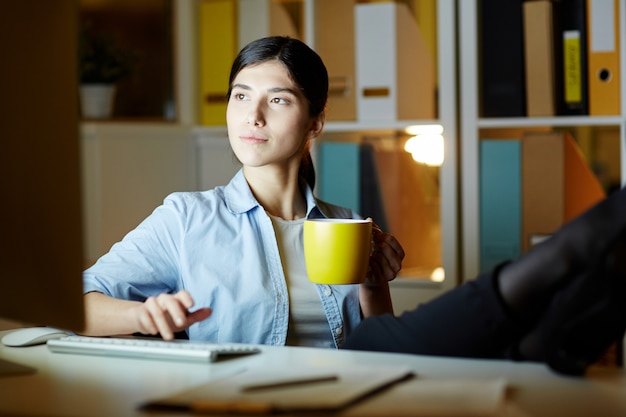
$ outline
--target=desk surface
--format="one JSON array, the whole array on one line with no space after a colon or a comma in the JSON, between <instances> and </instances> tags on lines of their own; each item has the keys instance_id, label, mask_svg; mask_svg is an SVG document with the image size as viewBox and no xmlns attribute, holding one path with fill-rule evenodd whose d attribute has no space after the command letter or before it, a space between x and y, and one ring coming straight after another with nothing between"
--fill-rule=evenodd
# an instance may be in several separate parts
<instances>
[{"instance_id":1,"label":"desk surface","mask_svg":"<svg viewBox=\"0 0 626 417\"><path fill-rule=\"evenodd\" d=\"M383 366L409 366L419 375L416 379L401 384L358 403L341 412L341 416L367 416L420 415L414 406L416 395L425 382L468 381L474 384L503 378L507 384L505 399L505 414L501 410L497 415L520 416L626 416L626 371L619 369L593 368L585 378L575 378L556 375L540 364L500 361L455 359L410 355L289 347L264 347L261 354L210 364L198 364L51 353L45 346L10 348L0 345L0 358L36 368L37 372L29 375L0 377L0 415L45 416L138 416L155 415L139 410L139 406L148 401L162 398L232 374L243 369L293 367L303 366L321 368ZM157 414L172 417L179 414L169 413ZM6 332L0 330L0 337Z\"/></svg>"}]
</instances>

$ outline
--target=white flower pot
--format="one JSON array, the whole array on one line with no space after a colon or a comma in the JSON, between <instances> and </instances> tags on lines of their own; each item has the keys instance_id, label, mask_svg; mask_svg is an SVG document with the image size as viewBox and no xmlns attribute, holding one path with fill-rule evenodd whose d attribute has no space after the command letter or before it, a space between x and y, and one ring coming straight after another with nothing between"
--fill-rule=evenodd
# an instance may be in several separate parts
<instances>
[{"instance_id":1,"label":"white flower pot","mask_svg":"<svg viewBox=\"0 0 626 417\"><path fill-rule=\"evenodd\" d=\"M109 84L86 84L80 86L81 113L83 118L100 119L106 119L111 117L112 113L115 94L115 85Z\"/></svg>"}]
</instances>

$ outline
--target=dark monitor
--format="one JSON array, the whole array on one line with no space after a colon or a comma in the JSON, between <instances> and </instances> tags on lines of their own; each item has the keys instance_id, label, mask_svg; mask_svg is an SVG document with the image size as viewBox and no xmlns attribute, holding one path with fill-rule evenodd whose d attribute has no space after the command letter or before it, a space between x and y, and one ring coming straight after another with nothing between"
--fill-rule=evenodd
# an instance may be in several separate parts
<instances>
[{"instance_id":1,"label":"dark monitor","mask_svg":"<svg viewBox=\"0 0 626 417\"><path fill-rule=\"evenodd\" d=\"M78 331L84 327L84 310L82 293L83 245L81 203L80 153L77 84L77 2L73 0L21 0L3 3L0 15L0 220L0 278L2 293L0 304L0 317L31 325L46 325Z\"/></svg>"}]
</instances>

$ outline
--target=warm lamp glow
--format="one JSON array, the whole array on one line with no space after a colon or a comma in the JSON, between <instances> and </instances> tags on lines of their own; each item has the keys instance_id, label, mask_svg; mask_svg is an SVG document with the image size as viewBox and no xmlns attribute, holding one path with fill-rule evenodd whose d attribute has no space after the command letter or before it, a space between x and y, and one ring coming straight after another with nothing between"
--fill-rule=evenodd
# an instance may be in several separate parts
<instances>
[{"instance_id":1,"label":"warm lamp glow","mask_svg":"<svg viewBox=\"0 0 626 417\"><path fill-rule=\"evenodd\" d=\"M428 133L423 133L410 138L405 144L404 150L412 154L413 159L417 162L425 164L429 166L441 166L444 159L444 143L442 134Z\"/></svg>"},{"instance_id":2,"label":"warm lamp glow","mask_svg":"<svg viewBox=\"0 0 626 417\"><path fill-rule=\"evenodd\" d=\"M435 282L443 282L445 278L445 272L443 268L441 267L436 267L431 274L430 279Z\"/></svg>"},{"instance_id":3,"label":"warm lamp glow","mask_svg":"<svg viewBox=\"0 0 626 417\"><path fill-rule=\"evenodd\" d=\"M405 128L405 132L409 135L416 136L414 135L428 134L432 134L439 135L443 134L443 126L438 124L433 124L431 125L412 125Z\"/></svg>"}]
</instances>

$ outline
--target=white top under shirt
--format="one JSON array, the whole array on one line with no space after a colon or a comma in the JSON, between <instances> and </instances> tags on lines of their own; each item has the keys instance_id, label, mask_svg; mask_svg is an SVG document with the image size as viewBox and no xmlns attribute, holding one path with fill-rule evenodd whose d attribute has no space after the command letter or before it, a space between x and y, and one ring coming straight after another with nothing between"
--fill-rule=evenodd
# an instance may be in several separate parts
<instances>
[{"instance_id":1,"label":"white top under shirt","mask_svg":"<svg viewBox=\"0 0 626 417\"><path fill-rule=\"evenodd\" d=\"M303 230L304 218L290 221L268 214L272 221L275 231L283 268L285 273L290 301L289 306L289 323L286 344L292 345L334 348L335 344L317 291L314 284L309 281L304 258L303 239Z\"/></svg>"}]
</instances>

